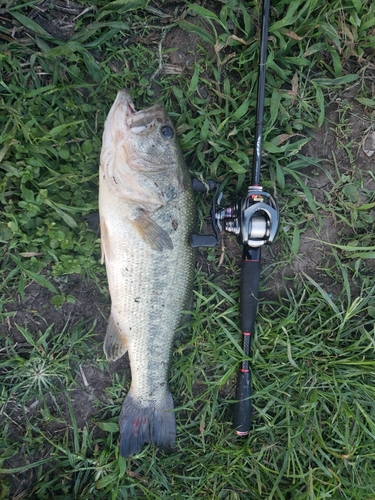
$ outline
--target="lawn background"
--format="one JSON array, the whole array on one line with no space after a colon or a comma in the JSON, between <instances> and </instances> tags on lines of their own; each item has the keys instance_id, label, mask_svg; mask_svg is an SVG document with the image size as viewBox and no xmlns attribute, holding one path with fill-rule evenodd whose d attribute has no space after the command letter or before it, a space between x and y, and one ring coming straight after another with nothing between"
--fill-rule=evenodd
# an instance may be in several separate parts
<instances>
[{"instance_id":1,"label":"lawn background","mask_svg":"<svg viewBox=\"0 0 375 500\"><path fill-rule=\"evenodd\" d=\"M0 309L1 431L0 446L0 499L167 499L171 498L252 499L373 499L375 482L374 301L374 158L366 155L374 128L374 90L375 2L354 0L272 2L268 48L262 184L280 200L281 226L277 243L265 250L259 316L252 355L255 412L252 431L247 439L238 439L230 426L237 367L242 358L238 320L240 247L226 235L220 248L202 250L198 255L195 296L189 329L177 337L171 368L171 387L176 403L177 441L173 454L167 455L149 446L134 458L118 458L118 417L131 375L125 359L109 366L101 349L109 306L105 269L101 266L97 211L98 169L103 123L119 88L129 88L138 108L163 100L172 118L192 176L217 180L225 186L226 200L240 196L248 184L253 146L261 4L253 1L184 2L120 0L113 2L21 2L16 0L0 4L0 207ZM200 229L207 230L210 196L197 198Z\"/></svg>"}]
</instances>

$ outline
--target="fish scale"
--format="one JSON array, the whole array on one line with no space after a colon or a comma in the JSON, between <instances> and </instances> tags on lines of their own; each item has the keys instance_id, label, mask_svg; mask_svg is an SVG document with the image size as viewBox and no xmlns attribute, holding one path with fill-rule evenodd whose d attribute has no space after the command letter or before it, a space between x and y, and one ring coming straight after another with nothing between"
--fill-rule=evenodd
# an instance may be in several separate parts
<instances>
[{"instance_id":1,"label":"fish scale","mask_svg":"<svg viewBox=\"0 0 375 500\"><path fill-rule=\"evenodd\" d=\"M128 248L122 250L127 254L135 247L139 247L139 252L132 257L131 262L127 264L129 270L127 274L142 276L145 271L145 264L149 264L148 286L141 280L137 283L131 283L117 279L117 285L113 286L114 294L118 293L121 302L116 301L131 320L131 333L128 337L128 342L132 344L129 350L129 356L132 367L132 392L143 398L152 395L155 399L158 386L166 388L166 382L171 349L175 330L179 325L181 315L175 313L187 306L189 297L186 297L186 283L185 270L191 267L191 252L184 252L189 229L187 226L181 236L179 229L170 234L174 247L172 254L168 256L167 266L175 270L170 276L166 273L166 264L157 251L149 251L139 237L132 241L128 241ZM175 202L170 208L175 214L179 206ZM155 218L161 227L165 228L165 222ZM159 339L156 344L155 338Z\"/></svg>"},{"instance_id":2,"label":"fish scale","mask_svg":"<svg viewBox=\"0 0 375 500\"><path fill-rule=\"evenodd\" d=\"M132 379L130 389L123 403L119 421L121 437L120 452L124 456L138 453L147 441L167 450L174 445L176 430L173 402L168 383L168 374L175 330L181 322L181 311L189 307L192 290L195 256L189 242L195 223L195 208L189 173L178 145L171 122L163 106L159 105L137 112L127 91L120 91L105 122L99 179L99 205L101 225L102 255L105 262L112 305L104 346L107 359L116 360L128 350Z\"/></svg>"}]
</instances>

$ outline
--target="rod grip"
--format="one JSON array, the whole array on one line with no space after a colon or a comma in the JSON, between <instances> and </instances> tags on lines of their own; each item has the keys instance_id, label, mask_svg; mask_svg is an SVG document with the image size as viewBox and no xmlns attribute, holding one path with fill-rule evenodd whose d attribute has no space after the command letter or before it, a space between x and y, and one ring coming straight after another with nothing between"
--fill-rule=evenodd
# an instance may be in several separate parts
<instances>
[{"instance_id":1,"label":"rod grip","mask_svg":"<svg viewBox=\"0 0 375 500\"><path fill-rule=\"evenodd\" d=\"M235 402L233 410L233 426L237 434L245 437L250 431L252 413L251 394L251 380L250 365L248 359L250 355L251 341L254 330L257 310L261 268L260 255L260 251L258 250L244 248L244 253L241 266L240 295L240 320L243 337L243 349L245 358L240 367L238 374L235 396Z\"/></svg>"},{"instance_id":2,"label":"rod grip","mask_svg":"<svg viewBox=\"0 0 375 500\"><path fill-rule=\"evenodd\" d=\"M234 404L233 411L233 427L238 435L246 435L249 433L251 422L252 407L250 398L251 394L251 376L250 371L245 372L240 369L238 374L237 383L235 394L236 403Z\"/></svg>"},{"instance_id":3,"label":"rod grip","mask_svg":"<svg viewBox=\"0 0 375 500\"><path fill-rule=\"evenodd\" d=\"M254 329L257 310L259 290L260 281L261 265L260 260L249 260L243 258L241 266L240 293L240 323L242 332L254 333ZM250 353L244 353L247 355Z\"/></svg>"}]
</instances>

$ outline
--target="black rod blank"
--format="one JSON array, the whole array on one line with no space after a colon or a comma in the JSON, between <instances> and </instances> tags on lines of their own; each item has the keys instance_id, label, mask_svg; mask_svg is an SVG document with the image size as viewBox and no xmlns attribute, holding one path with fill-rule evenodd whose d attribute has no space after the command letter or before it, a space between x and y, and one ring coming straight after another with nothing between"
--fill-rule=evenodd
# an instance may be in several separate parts
<instances>
[{"instance_id":1,"label":"black rod blank","mask_svg":"<svg viewBox=\"0 0 375 500\"><path fill-rule=\"evenodd\" d=\"M260 173L261 167L262 147L263 125L264 110L265 90L266 66L267 56L268 27L269 25L270 0L264 0L263 4L261 36L259 61L258 84L257 101L255 134L253 160L252 179L252 185L255 186L260 184Z\"/></svg>"}]
</instances>

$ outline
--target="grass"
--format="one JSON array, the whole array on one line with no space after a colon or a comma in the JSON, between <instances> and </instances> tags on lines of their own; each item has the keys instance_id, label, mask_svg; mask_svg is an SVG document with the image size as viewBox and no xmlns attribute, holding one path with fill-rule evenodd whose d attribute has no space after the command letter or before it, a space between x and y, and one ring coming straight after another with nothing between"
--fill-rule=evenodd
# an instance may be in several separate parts
<instances>
[{"instance_id":1,"label":"grass","mask_svg":"<svg viewBox=\"0 0 375 500\"><path fill-rule=\"evenodd\" d=\"M72 4L63 16L53 4L46 7L44 18L57 19L60 32L49 33L38 2L9 1L0 15L0 108L0 243L1 386L0 499L171 499L373 499L375 449L374 338L374 174L360 153L362 136L373 128L374 104L371 88L375 21L373 1L281 1L271 7L262 183L281 203L281 227L277 244L266 250L258 321L252 352L254 423L248 439L238 439L230 426L237 367L242 358L238 320L240 250L229 243L220 268L221 249L208 249L198 267L194 290L195 298L189 329L177 338L171 369L171 385L176 404L177 440L175 452L168 456L149 446L132 459L118 458L118 415L130 379L123 365L108 366L101 348L99 326L81 319L78 296L86 286L98 286L104 304L108 304L98 236L84 218L97 210L98 164L104 120L119 87L129 87L138 106L164 101L173 119L192 175L224 182L227 199L240 195L248 183L254 134L260 7L257 1L148 4L144 1L99 2ZM17 302L28 311L28 292L37 286L45 291L47 312L55 311L55 318L67 308L76 306L75 315L63 326L39 317L18 323ZM209 199L196 198L201 226L209 213ZM79 274L84 278L79 292L68 287L70 277ZM184 38L177 53L170 36L175 32ZM315 133L315 147L308 150Z\"/></svg>"}]
</instances>

